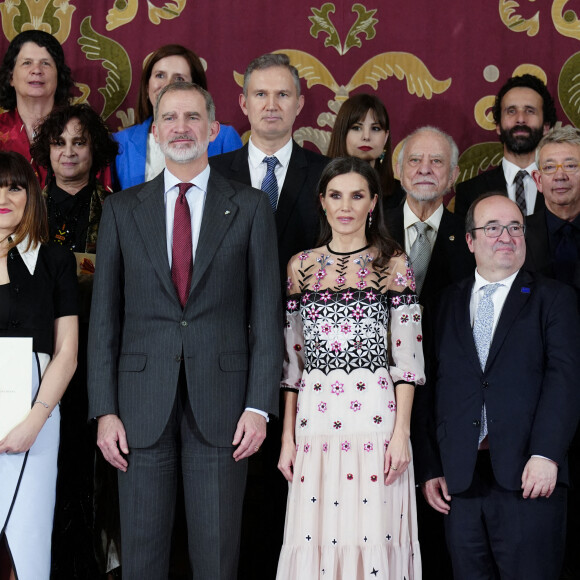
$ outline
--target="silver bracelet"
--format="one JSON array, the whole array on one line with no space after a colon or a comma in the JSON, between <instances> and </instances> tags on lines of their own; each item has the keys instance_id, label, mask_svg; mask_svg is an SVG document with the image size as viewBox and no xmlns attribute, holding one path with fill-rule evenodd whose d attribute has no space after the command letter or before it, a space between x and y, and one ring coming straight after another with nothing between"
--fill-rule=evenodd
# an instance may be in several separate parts
<instances>
[{"instance_id":1,"label":"silver bracelet","mask_svg":"<svg viewBox=\"0 0 580 580\"><path fill-rule=\"evenodd\" d=\"M40 400L35 400L34 404L39 404L43 405L46 409L49 409L49 405L45 402ZM51 415L53 414L49 413L49 418L53 416Z\"/></svg>"}]
</instances>

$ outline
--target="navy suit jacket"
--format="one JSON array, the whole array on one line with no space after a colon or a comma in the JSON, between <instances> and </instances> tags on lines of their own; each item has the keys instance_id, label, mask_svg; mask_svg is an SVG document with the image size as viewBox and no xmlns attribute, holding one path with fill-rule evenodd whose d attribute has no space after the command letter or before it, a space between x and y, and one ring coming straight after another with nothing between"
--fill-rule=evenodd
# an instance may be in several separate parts
<instances>
[{"instance_id":1,"label":"navy suit jacket","mask_svg":"<svg viewBox=\"0 0 580 580\"><path fill-rule=\"evenodd\" d=\"M317 207L317 187L322 171L330 160L328 158L300 147L297 143L293 142L292 153L275 215L281 280L286 281L287 264L295 253L315 247L319 231L319 221ZM210 158L209 163L226 177L251 186L251 181L248 160L248 144L240 149Z\"/></svg>"},{"instance_id":2,"label":"navy suit jacket","mask_svg":"<svg viewBox=\"0 0 580 580\"><path fill-rule=\"evenodd\" d=\"M450 284L471 275L475 269L475 262L465 240L465 230L463 221L448 210L444 209L422 290L419 297L420 303L424 305L427 301L435 300L442 290ZM389 233L405 249L404 217L403 213L404 201L399 206L386 212L385 219Z\"/></svg>"},{"instance_id":3,"label":"navy suit jacket","mask_svg":"<svg viewBox=\"0 0 580 580\"><path fill-rule=\"evenodd\" d=\"M455 207L455 213L461 217L465 216L472 202L484 193L491 192L503 192L507 197L507 186L502 165L500 164L494 168L484 172L468 180L461 183L456 186ZM538 191L533 213L535 213L545 206L543 194Z\"/></svg>"},{"instance_id":4,"label":"navy suit jacket","mask_svg":"<svg viewBox=\"0 0 580 580\"><path fill-rule=\"evenodd\" d=\"M506 299L492 341L485 369L481 369L472 333L469 308L474 279L471 277L449 288L427 322L436 331L430 333L428 377L430 396L418 398L417 420L414 430L415 469L420 482L444 475L450 494L464 492L471 484L477 458L482 404L486 405L490 453L495 479L506 490L520 491L523 468L531 455L541 455L559 463L558 482L568 483L567 451L580 415L580 389L577 384L580 365L580 325L574 292L569 286L520 269Z\"/></svg>"}]
</instances>

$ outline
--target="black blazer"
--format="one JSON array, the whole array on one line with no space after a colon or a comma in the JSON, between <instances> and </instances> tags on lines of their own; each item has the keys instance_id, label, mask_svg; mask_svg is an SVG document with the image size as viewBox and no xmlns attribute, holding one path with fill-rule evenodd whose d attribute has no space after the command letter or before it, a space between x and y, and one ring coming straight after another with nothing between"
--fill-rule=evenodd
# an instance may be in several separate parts
<instances>
[{"instance_id":1,"label":"black blazer","mask_svg":"<svg viewBox=\"0 0 580 580\"><path fill-rule=\"evenodd\" d=\"M278 241L278 246L281 280L286 280L287 264L293 255L303 250L313 248L316 243L319 231L319 221L316 202L318 193L317 187L320 176L329 159L319 154L306 150L293 141L293 147L288 169L281 192L275 218ZM226 177L251 186L251 181L248 160L248 144L240 149L209 158L210 165Z\"/></svg>"},{"instance_id":2,"label":"black blazer","mask_svg":"<svg viewBox=\"0 0 580 580\"><path fill-rule=\"evenodd\" d=\"M456 186L455 207L455 213L460 216L464 217L473 201L482 194L492 191L496 191L501 192L507 195L507 186L502 165L500 164L494 168L484 172L468 180L461 183ZM545 206L543 195L538 191L534 208L534 214Z\"/></svg>"},{"instance_id":3,"label":"black blazer","mask_svg":"<svg viewBox=\"0 0 580 580\"><path fill-rule=\"evenodd\" d=\"M475 267L475 262L465 240L465 234L464 223L459 217L444 209L440 225L423 286L419 299L422 304L435 299L444 288L451 284L473 274ZM404 218L403 213L404 202L397 207L386 212L385 219L389 232L404 250L405 246Z\"/></svg>"},{"instance_id":4,"label":"black blazer","mask_svg":"<svg viewBox=\"0 0 580 580\"><path fill-rule=\"evenodd\" d=\"M580 325L574 292L570 287L539 275L520 270L506 298L492 341L485 369L481 369L471 328L469 306L474 281L472 277L450 287L444 294L429 323L437 331L430 333L428 380L431 399L420 398L419 419L414 430L415 468L419 482L444 475L450 493L457 494L470 487L476 463L482 404L486 405L491 460L496 481L507 490L520 491L523 468L531 455L541 455L559 463L558 482L568 482L567 451L580 415L580 390L577 386L580 363Z\"/></svg>"}]
</instances>

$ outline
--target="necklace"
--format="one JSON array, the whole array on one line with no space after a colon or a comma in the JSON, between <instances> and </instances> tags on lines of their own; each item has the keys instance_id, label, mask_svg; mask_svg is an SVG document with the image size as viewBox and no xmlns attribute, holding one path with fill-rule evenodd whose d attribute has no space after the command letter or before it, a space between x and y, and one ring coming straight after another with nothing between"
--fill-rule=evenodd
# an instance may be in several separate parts
<instances>
[{"instance_id":1,"label":"necklace","mask_svg":"<svg viewBox=\"0 0 580 580\"><path fill-rule=\"evenodd\" d=\"M91 198L90 191L86 186L77 193L69 206L69 210L63 215L58 204L52 196L49 188L46 200L47 210L49 225L54 242L69 248L75 251L76 247L77 228L81 219L89 206ZM81 230L83 226L81 222L80 226Z\"/></svg>"},{"instance_id":2,"label":"necklace","mask_svg":"<svg viewBox=\"0 0 580 580\"><path fill-rule=\"evenodd\" d=\"M335 255L344 256L349 256L357 253L362 252L370 247L370 243L365 246L359 249L348 252L336 252L331 249L329 245L327 243L326 247L329 252Z\"/></svg>"}]
</instances>

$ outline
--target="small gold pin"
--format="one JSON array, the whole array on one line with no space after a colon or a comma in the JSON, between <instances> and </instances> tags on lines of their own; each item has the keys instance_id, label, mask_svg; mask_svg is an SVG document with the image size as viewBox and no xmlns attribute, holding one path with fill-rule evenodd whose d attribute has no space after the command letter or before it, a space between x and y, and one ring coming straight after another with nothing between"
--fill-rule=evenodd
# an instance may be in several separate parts
<instances>
[{"instance_id":1,"label":"small gold pin","mask_svg":"<svg viewBox=\"0 0 580 580\"><path fill-rule=\"evenodd\" d=\"M228 210L226 210L225 213L225 215L229 215L231 212Z\"/></svg>"},{"instance_id":2,"label":"small gold pin","mask_svg":"<svg viewBox=\"0 0 580 580\"><path fill-rule=\"evenodd\" d=\"M452 235L450 237L449 235L449 240L451 241L455 241L455 237L456 236Z\"/></svg>"}]
</instances>

